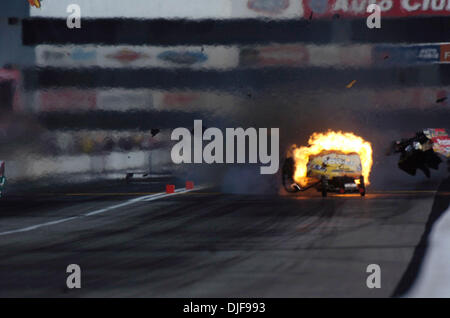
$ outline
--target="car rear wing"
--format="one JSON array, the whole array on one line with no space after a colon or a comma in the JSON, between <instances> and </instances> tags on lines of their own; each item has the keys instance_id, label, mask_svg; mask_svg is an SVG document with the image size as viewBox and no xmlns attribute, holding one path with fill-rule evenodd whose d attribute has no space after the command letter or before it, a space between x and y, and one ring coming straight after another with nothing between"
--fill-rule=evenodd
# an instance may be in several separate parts
<instances>
[{"instance_id":1,"label":"car rear wing","mask_svg":"<svg viewBox=\"0 0 450 318\"><path fill-rule=\"evenodd\" d=\"M437 153L441 154L445 157L450 159L450 136L446 129L439 129L435 128L431 129L432 128L424 130L424 133L428 139L432 140L433 144L433 150Z\"/></svg>"}]
</instances>

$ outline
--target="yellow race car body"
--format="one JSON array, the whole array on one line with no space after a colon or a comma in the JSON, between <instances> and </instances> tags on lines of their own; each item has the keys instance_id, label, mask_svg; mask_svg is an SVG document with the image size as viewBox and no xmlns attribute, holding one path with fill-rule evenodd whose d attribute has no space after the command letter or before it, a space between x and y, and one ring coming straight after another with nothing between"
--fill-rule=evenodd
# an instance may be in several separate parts
<instances>
[{"instance_id":1,"label":"yellow race car body","mask_svg":"<svg viewBox=\"0 0 450 318\"><path fill-rule=\"evenodd\" d=\"M307 166L307 178L321 179L323 176L330 180L337 177L348 177L356 179L359 179L362 173L361 161L359 155L355 153L347 154L336 152L323 152L318 155L310 157Z\"/></svg>"},{"instance_id":2,"label":"yellow race car body","mask_svg":"<svg viewBox=\"0 0 450 318\"><path fill-rule=\"evenodd\" d=\"M287 158L284 163L282 173L282 182L285 189L289 192L294 192L305 191L313 187L322 192L322 196L327 196L328 191L342 194L349 193L358 193L363 197L366 192L365 181L362 172L361 160L358 154L354 153L347 154L337 151L327 151L314 156L310 156L307 165L307 174L306 179L303 185L297 184L293 179L294 169L295 164L292 157Z\"/></svg>"}]
</instances>

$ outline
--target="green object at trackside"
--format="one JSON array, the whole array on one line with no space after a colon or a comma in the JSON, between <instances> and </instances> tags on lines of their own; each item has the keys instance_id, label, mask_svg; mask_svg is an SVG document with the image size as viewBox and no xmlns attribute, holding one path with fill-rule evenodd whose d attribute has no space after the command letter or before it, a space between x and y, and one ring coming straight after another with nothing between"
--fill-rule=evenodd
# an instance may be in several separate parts
<instances>
[{"instance_id":1,"label":"green object at trackside","mask_svg":"<svg viewBox=\"0 0 450 318\"><path fill-rule=\"evenodd\" d=\"M3 194L3 190L6 184L6 177L2 176L0 178L0 198Z\"/></svg>"}]
</instances>

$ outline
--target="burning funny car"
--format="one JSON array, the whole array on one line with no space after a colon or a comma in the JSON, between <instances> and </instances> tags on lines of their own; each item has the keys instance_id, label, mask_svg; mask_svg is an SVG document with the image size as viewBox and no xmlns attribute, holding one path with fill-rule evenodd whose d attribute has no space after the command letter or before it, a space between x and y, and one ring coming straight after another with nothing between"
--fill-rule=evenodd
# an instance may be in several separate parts
<instances>
[{"instance_id":1,"label":"burning funny car","mask_svg":"<svg viewBox=\"0 0 450 318\"><path fill-rule=\"evenodd\" d=\"M298 147L294 145L291 150L291 154L284 162L282 173L282 180L284 188L289 192L305 191L313 187L320 191L324 197L330 192L334 192L342 194L347 193L360 193L361 197L365 195L373 162L372 157L372 148L370 143L352 133L335 132L330 131L326 133L314 133L309 140L309 146L303 147Z\"/></svg>"}]
</instances>

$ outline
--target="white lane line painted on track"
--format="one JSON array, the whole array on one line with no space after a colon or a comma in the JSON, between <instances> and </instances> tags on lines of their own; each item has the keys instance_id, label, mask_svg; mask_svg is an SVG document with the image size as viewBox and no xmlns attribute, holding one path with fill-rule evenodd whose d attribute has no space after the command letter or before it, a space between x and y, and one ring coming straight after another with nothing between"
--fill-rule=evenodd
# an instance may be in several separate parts
<instances>
[{"instance_id":1,"label":"white lane line painted on track","mask_svg":"<svg viewBox=\"0 0 450 318\"><path fill-rule=\"evenodd\" d=\"M419 298L429 298L431 297L446 298L450 297L450 207L434 224L429 237L428 245L423 264L416 281L409 292L404 297Z\"/></svg>"},{"instance_id":2,"label":"white lane line painted on track","mask_svg":"<svg viewBox=\"0 0 450 318\"><path fill-rule=\"evenodd\" d=\"M8 231L2 232L1 231L0 236L17 233L31 231L42 227L54 225L62 223L75 219L79 218L79 216L74 216L76 217L73 217L62 219L55 221L48 222L35 225L19 229Z\"/></svg>"},{"instance_id":3,"label":"white lane line painted on track","mask_svg":"<svg viewBox=\"0 0 450 318\"><path fill-rule=\"evenodd\" d=\"M174 190L176 192L171 194L161 193L153 194L131 199L122 203L111 206L86 213L76 216L70 217L48 222L38 224L26 227L8 231L0 232L0 236L31 231L37 229L70 221L81 218L100 214L116 209L130 205L139 202L144 202L152 201L163 198L199 190L203 189L205 187L195 187L197 188L188 190L184 188Z\"/></svg>"}]
</instances>

